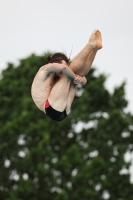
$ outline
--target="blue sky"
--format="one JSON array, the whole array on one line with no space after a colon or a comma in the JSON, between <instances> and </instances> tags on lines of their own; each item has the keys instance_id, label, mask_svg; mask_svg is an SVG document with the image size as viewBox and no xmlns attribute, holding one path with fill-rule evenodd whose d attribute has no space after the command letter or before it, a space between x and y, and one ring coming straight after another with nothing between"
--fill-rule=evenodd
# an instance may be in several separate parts
<instances>
[{"instance_id":1,"label":"blue sky","mask_svg":"<svg viewBox=\"0 0 133 200\"><path fill-rule=\"evenodd\" d=\"M127 83L126 88L126 97L129 101L129 108L132 113L133 107L133 97L132 90L133 80L132 75L133 61L132 57L133 37L133 0L56 0L13 0L0 0L0 23L1 27L0 36L0 70L4 69L7 65L7 62L17 63L19 59L24 58L32 53L35 53L41 55L48 50L53 51L63 51L69 56L73 45L72 58L84 47L94 29L98 29L102 32L103 40L103 49L99 51L93 64L98 69L98 73L102 72L109 75L106 85L109 90L112 91L114 87L121 84L125 79Z\"/></svg>"}]
</instances>

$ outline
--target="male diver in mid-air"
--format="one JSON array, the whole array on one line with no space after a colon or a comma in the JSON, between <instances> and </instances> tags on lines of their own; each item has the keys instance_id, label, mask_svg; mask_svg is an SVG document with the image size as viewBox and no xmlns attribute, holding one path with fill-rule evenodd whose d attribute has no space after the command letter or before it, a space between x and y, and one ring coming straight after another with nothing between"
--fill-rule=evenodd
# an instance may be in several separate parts
<instances>
[{"instance_id":1,"label":"male diver in mid-air","mask_svg":"<svg viewBox=\"0 0 133 200\"><path fill-rule=\"evenodd\" d=\"M76 89L76 85L80 84L84 85L88 82L85 77L88 73L91 67L95 57L98 50L102 48L102 39L101 34L99 30L95 30L90 37L88 42L78 55L74 58L68 67L69 60L65 54L61 53L55 53L52 57L46 56L49 63L41 67L37 73L32 83L31 92L33 100L37 107L44 112L53 120L58 121L65 119L70 112L71 106L74 99Z\"/></svg>"}]
</instances>

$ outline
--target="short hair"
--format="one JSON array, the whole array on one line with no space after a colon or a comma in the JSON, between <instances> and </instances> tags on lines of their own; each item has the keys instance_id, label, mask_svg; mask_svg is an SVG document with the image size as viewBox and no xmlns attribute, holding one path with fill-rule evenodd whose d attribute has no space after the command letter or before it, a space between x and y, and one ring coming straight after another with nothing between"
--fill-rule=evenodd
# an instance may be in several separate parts
<instances>
[{"instance_id":1,"label":"short hair","mask_svg":"<svg viewBox=\"0 0 133 200\"><path fill-rule=\"evenodd\" d=\"M68 65L69 63L70 58L69 60L66 55L64 53L58 52L54 54L51 56L47 56L45 53L46 58L49 63L61 63L62 60L64 60Z\"/></svg>"}]
</instances>

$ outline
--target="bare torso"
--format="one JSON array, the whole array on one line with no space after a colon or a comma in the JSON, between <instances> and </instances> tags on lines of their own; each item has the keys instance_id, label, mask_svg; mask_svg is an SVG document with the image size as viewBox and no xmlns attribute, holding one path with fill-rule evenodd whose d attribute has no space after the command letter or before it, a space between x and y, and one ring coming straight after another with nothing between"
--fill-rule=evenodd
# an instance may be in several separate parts
<instances>
[{"instance_id":1,"label":"bare torso","mask_svg":"<svg viewBox=\"0 0 133 200\"><path fill-rule=\"evenodd\" d=\"M51 73L47 74L47 70L46 72L44 68L46 66L44 66L40 68L33 81L31 89L31 93L33 100L36 105L40 110L44 111L43 106L47 100L49 96L50 92L56 81L54 78L54 73Z\"/></svg>"},{"instance_id":2,"label":"bare torso","mask_svg":"<svg viewBox=\"0 0 133 200\"><path fill-rule=\"evenodd\" d=\"M60 78L61 78L62 74L61 72L59 73L48 73L45 69L46 66L44 66L40 68L35 77L32 84L31 91L32 98L37 107L44 112L45 112L44 106L46 102L47 101L53 87ZM57 89L58 91L58 88Z\"/></svg>"},{"instance_id":3,"label":"bare torso","mask_svg":"<svg viewBox=\"0 0 133 200\"><path fill-rule=\"evenodd\" d=\"M51 106L56 110L60 112L64 111L65 108L66 110L66 114L70 113L71 104L72 104L75 94L75 89L74 84L72 80L72 78L70 78L61 71L65 70L64 71L66 70L66 65L63 65L55 63L53 64L48 64L40 68L35 77L32 84L31 91L32 98L37 107L44 112L45 112L45 110L44 106L47 100L49 101ZM73 75L73 72L68 71L71 70L67 67L68 68L66 73L69 75L70 73L70 76L75 76L75 74ZM51 71L51 68L55 68L53 69Z\"/></svg>"}]
</instances>

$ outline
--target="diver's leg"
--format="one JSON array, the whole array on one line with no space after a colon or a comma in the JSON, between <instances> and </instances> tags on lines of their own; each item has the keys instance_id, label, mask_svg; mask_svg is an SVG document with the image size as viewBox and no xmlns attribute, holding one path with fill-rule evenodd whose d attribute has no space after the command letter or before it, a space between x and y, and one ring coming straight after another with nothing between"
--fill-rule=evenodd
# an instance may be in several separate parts
<instances>
[{"instance_id":1,"label":"diver's leg","mask_svg":"<svg viewBox=\"0 0 133 200\"><path fill-rule=\"evenodd\" d=\"M67 116L69 114L71 110L71 106L75 96L76 90L76 86L73 82L72 80L71 82L69 92L67 100L66 110Z\"/></svg>"},{"instance_id":2,"label":"diver's leg","mask_svg":"<svg viewBox=\"0 0 133 200\"><path fill-rule=\"evenodd\" d=\"M84 70L82 72L82 69L80 73L83 75L81 76L86 76L90 70L91 67L96 55L97 51L97 49L92 49L92 50L88 56L85 62L84 66Z\"/></svg>"},{"instance_id":3,"label":"diver's leg","mask_svg":"<svg viewBox=\"0 0 133 200\"><path fill-rule=\"evenodd\" d=\"M99 30L95 30L90 37L90 38L87 44L86 45L80 52L73 60L70 65L71 68L74 72L75 73L79 75L84 76L88 73L94 60L96 54L98 50L102 48L102 39L101 34Z\"/></svg>"},{"instance_id":4,"label":"diver's leg","mask_svg":"<svg viewBox=\"0 0 133 200\"><path fill-rule=\"evenodd\" d=\"M67 75L63 74L62 75L60 79L59 79L53 87L48 98L48 100L51 106L52 107L56 110L60 112L63 112L66 108L67 103L69 94L70 87L72 79L70 79Z\"/></svg>"}]
</instances>

